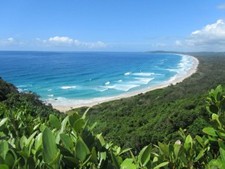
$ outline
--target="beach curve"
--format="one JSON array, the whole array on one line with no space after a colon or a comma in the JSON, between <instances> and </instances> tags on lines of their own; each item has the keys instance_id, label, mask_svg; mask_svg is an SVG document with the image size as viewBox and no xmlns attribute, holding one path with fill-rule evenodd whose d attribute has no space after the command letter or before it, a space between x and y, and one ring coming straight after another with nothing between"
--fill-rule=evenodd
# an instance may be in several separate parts
<instances>
[{"instance_id":1,"label":"beach curve","mask_svg":"<svg viewBox=\"0 0 225 169\"><path fill-rule=\"evenodd\" d=\"M181 82L185 79L196 73L197 69L198 69L199 61L196 57L190 55L180 54L175 54L183 57L181 58L184 59L190 59L192 60L192 64L190 68L188 70L182 71L178 73L174 76L168 80L163 82L163 83L155 85L156 86L149 86L149 87L134 91L121 94L116 96L108 97L103 97L86 100L80 100L66 99L66 102L68 103L62 102L63 97L60 101L59 100L55 100L54 102L47 102L51 104L52 104L53 108L54 108L62 112L65 112L72 109L82 107L90 107L106 102L117 100L134 96L139 94L143 94L154 90L163 88L167 87L171 85L174 85Z\"/></svg>"}]
</instances>

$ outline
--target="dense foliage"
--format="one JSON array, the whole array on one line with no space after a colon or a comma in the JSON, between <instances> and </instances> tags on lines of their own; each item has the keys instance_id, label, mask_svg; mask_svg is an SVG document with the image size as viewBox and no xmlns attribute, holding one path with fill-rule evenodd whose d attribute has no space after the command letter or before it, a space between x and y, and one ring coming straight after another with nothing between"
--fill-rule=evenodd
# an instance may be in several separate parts
<instances>
[{"instance_id":1,"label":"dense foliage","mask_svg":"<svg viewBox=\"0 0 225 169\"><path fill-rule=\"evenodd\" d=\"M51 105L47 105L40 100L38 95L35 95L37 94L31 92L23 93L18 92L17 88L13 85L4 81L0 76L0 102L4 104L7 108L11 110L14 109L18 109L23 108L21 109L26 109L27 113L28 113L34 116L46 116L50 114L50 113L59 114L59 111L53 109Z\"/></svg>"},{"instance_id":2,"label":"dense foliage","mask_svg":"<svg viewBox=\"0 0 225 169\"><path fill-rule=\"evenodd\" d=\"M197 73L186 79L183 82L176 85L172 85L166 88L153 91L133 97L105 103L91 108L88 114L88 118L92 124L98 122L94 132L102 132L107 141L111 141L124 147L133 147L137 150L139 150L145 145L151 143L155 144L159 141L175 141L181 137L176 132L181 128L185 128L190 135L201 135L203 134L201 130L203 127L208 126L209 115L206 110L204 98L206 97L208 90L215 87L219 84L225 84L225 53L187 53L197 57L200 62ZM80 112L85 111L82 108Z\"/></svg>"},{"instance_id":3,"label":"dense foliage","mask_svg":"<svg viewBox=\"0 0 225 169\"><path fill-rule=\"evenodd\" d=\"M13 168L28 168L32 169L37 168L80 168L123 169L140 169L151 168L155 169L164 168L212 168L219 169L225 167L225 124L223 116L225 112L225 90L219 85L215 90L211 90L207 99L207 109L212 118L209 126L203 129L204 136L197 136L186 135L185 131L180 129L181 140L178 140L174 143L171 142L167 144L159 142L155 145L147 145L135 156L130 149L124 149L104 140L101 134L94 134L92 130L94 126L89 126L86 117L87 111L81 116L76 113L70 114L65 117L50 114L47 118L35 117L30 114L26 109L20 108L13 112L2 103L0 105L0 168L4 169Z\"/></svg>"}]
</instances>

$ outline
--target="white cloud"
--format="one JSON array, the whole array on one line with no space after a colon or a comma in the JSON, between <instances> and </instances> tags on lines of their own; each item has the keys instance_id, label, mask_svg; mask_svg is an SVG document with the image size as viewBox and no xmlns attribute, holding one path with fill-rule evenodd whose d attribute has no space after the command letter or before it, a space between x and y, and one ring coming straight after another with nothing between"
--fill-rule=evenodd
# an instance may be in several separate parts
<instances>
[{"instance_id":1,"label":"white cloud","mask_svg":"<svg viewBox=\"0 0 225 169\"><path fill-rule=\"evenodd\" d=\"M49 46L68 46L72 47L87 48L91 49L98 48L105 48L107 46L106 43L105 43L101 41L92 42L88 42L82 41L68 37L64 36L53 36L55 37L51 37L46 40L43 40L43 43L48 45Z\"/></svg>"},{"instance_id":2,"label":"white cloud","mask_svg":"<svg viewBox=\"0 0 225 169\"><path fill-rule=\"evenodd\" d=\"M48 40L49 42L56 43L68 44L72 44L74 41L74 40L68 37L63 37L65 36L59 37L61 36L56 36L54 37L50 37Z\"/></svg>"},{"instance_id":3,"label":"white cloud","mask_svg":"<svg viewBox=\"0 0 225 169\"><path fill-rule=\"evenodd\" d=\"M10 37L5 39L0 39L0 46L5 46L16 45L16 44L20 45L22 43L20 42L15 40L14 38Z\"/></svg>"},{"instance_id":4,"label":"white cloud","mask_svg":"<svg viewBox=\"0 0 225 169\"><path fill-rule=\"evenodd\" d=\"M201 29L193 31L190 35L189 37L184 40L179 40L175 41L176 46L182 46L182 47L191 49L196 50L216 51L218 50L220 50L218 51L225 50L225 22L221 19L220 19L215 22L216 23L209 24L205 26Z\"/></svg>"}]
</instances>

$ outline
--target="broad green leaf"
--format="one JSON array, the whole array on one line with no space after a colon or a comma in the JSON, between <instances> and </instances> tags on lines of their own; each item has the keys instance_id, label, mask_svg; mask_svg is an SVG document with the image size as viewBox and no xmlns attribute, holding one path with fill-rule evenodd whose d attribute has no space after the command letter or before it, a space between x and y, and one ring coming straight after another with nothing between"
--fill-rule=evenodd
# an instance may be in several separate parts
<instances>
[{"instance_id":1,"label":"broad green leaf","mask_svg":"<svg viewBox=\"0 0 225 169\"><path fill-rule=\"evenodd\" d=\"M39 133L37 137L35 139L35 152L36 152L41 148L42 144L42 133Z\"/></svg>"},{"instance_id":2,"label":"broad green leaf","mask_svg":"<svg viewBox=\"0 0 225 169\"><path fill-rule=\"evenodd\" d=\"M138 160L139 160L142 166L147 166L145 165L149 162L151 154L151 149L150 145L146 146L140 151L140 152L138 156Z\"/></svg>"},{"instance_id":3,"label":"broad green leaf","mask_svg":"<svg viewBox=\"0 0 225 169\"><path fill-rule=\"evenodd\" d=\"M0 164L0 169L9 169L9 167L5 164Z\"/></svg>"},{"instance_id":4,"label":"broad green leaf","mask_svg":"<svg viewBox=\"0 0 225 169\"><path fill-rule=\"evenodd\" d=\"M160 169L160 168L168 165L170 163L168 162L164 162L160 164L153 168L156 169Z\"/></svg>"},{"instance_id":5,"label":"broad green leaf","mask_svg":"<svg viewBox=\"0 0 225 169\"><path fill-rule=\"evenodd\" d=\"M73 125L74 130L78 133L82 130L85 124L85 123L84 119L80 118L81 119L76 120Z\"/></svg>"},{"instance_id":6,"label":"broad green leaf","mask_svg":"<svg viewBox=\"0 0 225 169\"><path fill-rule=\"evenodd\" d=\"M60 138L62 142L62 143L68 150L72 150L72 149L74 145L72 140L67 134L63 133L61 135L60 133Z\"/></svg>"},{"instance_id":7,"label":"broad green leaf","mask_svg":"<svg viewBox=\"0 0 225 169\"><path fill-rule=\"evenodd\" d=\"M133 163L133 159L126 159L122 162L121 167L121 169L136 169L137 168L135 164Z\"/></svg>"},{"instance_id":8,"label":"broad green leaf","mask_svg":"<svg viewBox=\"0 0 225 169\"><path fill-rule=\"evenodd\" d=\"M7 122L8 118L3 118L0 122L0 127L1 127Z\"/></svg>"},{"instance_id":9,"label":"broad green leaf","mask_svg":"<svg viewBox=\"0 0 225 169\"><path fill-rule=\"evenodd\" d=\"M103 137L102 138L102 134L100 134L96 135L96 136L101 144L101 146L104 146L106 143Z\"/></svg>"},{"instance_id":10,"label":"broad green leaf","mask_svg":"<svg viewBox=\"0 0 225 169\"><path fill-rule=\"evenodd\" d=\"M0 155L4 160L9 149L9 147L7 141L3 140L5 141L0 141Z\"/></svg>"},{"instance_id":11,"label":"broad green leaf","mask_svg":"<svg viewBox=\"0 0 225 169\"><path fill-rule=\"evenodd\" d=\"M81 118L79 114L75 113L73 113L73 114L69 116L69 122L72 128L74 125L75 121L76 121Z\"/></svg>"},{"instance_id":12,"label":"broad green leaf","mask_svg":"<svg viewBox=\"0 0 225 169\"><path fill-rule=\"evenodd\" d=\"M203 149L201 150L200 151L196 158L195 159L196 162L205 155L205 150Z\"/></svg>"},{"instance_id":13,"label":"broad green leaf","mask_svg":"<svg viewBox=\"0 0 225 169\"><path fill-rule=\"evenodd\" d=\"M55 115L51 114L50 113L49 120L50 126L53 128L60 129L61 125L60 121L59 120Z\"/></svg>"},{"instance_id":14,"label":"broad green leaf","mask_svg":"<svg viewBox=\"0 0 225 169\"><path fill-rule=\"evenodd\" d=\"M189 135L188 135L185 140L184 145L185 150L188 151L191 147L192 149L193 141L193 140L191 136Z\"/></svg>"},{"instance_id":15,"label":"broad green leaf","mask_svg":"<svg viewBox=\"0 0 225 169\"><path fill-rule=\"evenodd\" d=\"M53 161L57 158L58 154L58 150L55 142L55 138L52 132L49 128L45 128L45 130L44 130L42 139L43 143L43 153L44 161L49 164L53 163Z\"/></svg>"},{"instance_id":16,"label":"broad green leaf","mask_svg":"<svg viewBox=\"0 0 225 169\"><path fill-rule=\"evenodd\" d=\"M199 144L203 147L205 146L204 142L202 138L203 137L201 137L197 135L196 137L195 137Z\"/></svg>"},{"instance_id":17,"label":"broad green leaf","mask_svg":"<svg viewBox=\"0 0 225 169\"><path fill-rule=\"evenodd\" d=\"M90 155L90 152L87 146L83 141L82 138L79 137L78 141L77 139L76 148L76 155L79 160L84 161L85 161L86 158L89 153Z\"/></svg>"},{"instance_id":18,"label":"broad green leaf","mask_svg":"<svg viewBox=\"0 0 225 169\"><path fill-rule=\"evenodd\" d=\"M214 128L210 127L205 127L203 130L203 132L211 136L217 137L215 136L217 136L216 131Z\"/></svg>"},{"instance_id":19,"label":"broad green leaf","mask_svg":"<svg viewBox=\"0 0 225 169\"><path fill-rule=\"evenodd\" d=\"M176 144L175 142L174 147L174 153L176 160L178 157L180 156L178 156L180 151L181 145L180 144Z\"/></svg>"},{"instance_id":20,"label":"broad green leaf","mask_svg":"<svg viewBox=\"0 0 225 169\"><path fill-rule=\"evenodd\" d=\"M97 154L95 147L93 147L91 151L91 161L95 163L98 163L98 159Z\"/></svg>"},{"instance_id":21,"label":"broad green leaf","mask_svg":"<svg viewBox=\"0 0 225 169\"><path fill-rule=\"evenodd\" d=\"M160 142L158 142L158 145L161 151L161 153L167 156L171 155L170 154L169 149L169 145L164 144Z\"/></svg>"},{"instance_id":22,"label":"broad green leaf","mask_svg":"<svg viewBox=\"0 0 225 169\"><path fill-rule=\"evenodd\" d=\"M68 117L64 118L61 124L61 126L60 133L63 133L65 131L68 120L69 120L69 116L66 116Z\"/></svg>"},{"instance_id":23,"label":"broad green leaf","mask_svg":"<svg viewBox=\"0 0 225 169\"><path fill-rule=\"evenodd\" d=\"M225 164L225 150L224 149L220 147L219 149L220 153L221 161L222 159L223 164Z\"/></svg>"}]
</instances>

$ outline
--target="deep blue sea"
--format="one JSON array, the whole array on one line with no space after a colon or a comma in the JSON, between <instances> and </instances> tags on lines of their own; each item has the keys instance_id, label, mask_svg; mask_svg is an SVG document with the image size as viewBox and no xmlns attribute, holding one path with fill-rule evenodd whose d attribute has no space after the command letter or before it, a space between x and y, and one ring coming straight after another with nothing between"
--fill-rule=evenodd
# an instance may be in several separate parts
<instances>
[{"instance_id":1,"label":"deep blue sea","mask_svg":"<svg viewBox=\"0 0 225 169\"><path fill-rule=\"evenodd\" d=\"M66 102L67 100L88 100L103 97L116 96L122 94L161 84L175 77L179 73L187 71L192 65L191 60L187 57L180 55L161 53L149 53L145 52L141 53L111 52L0 52L0 77L7 81L16 85L19 90L24 92L31 91L37 93L44 100L50 101L53 100L62 100Z\"/></svg>"}]
</instances>

